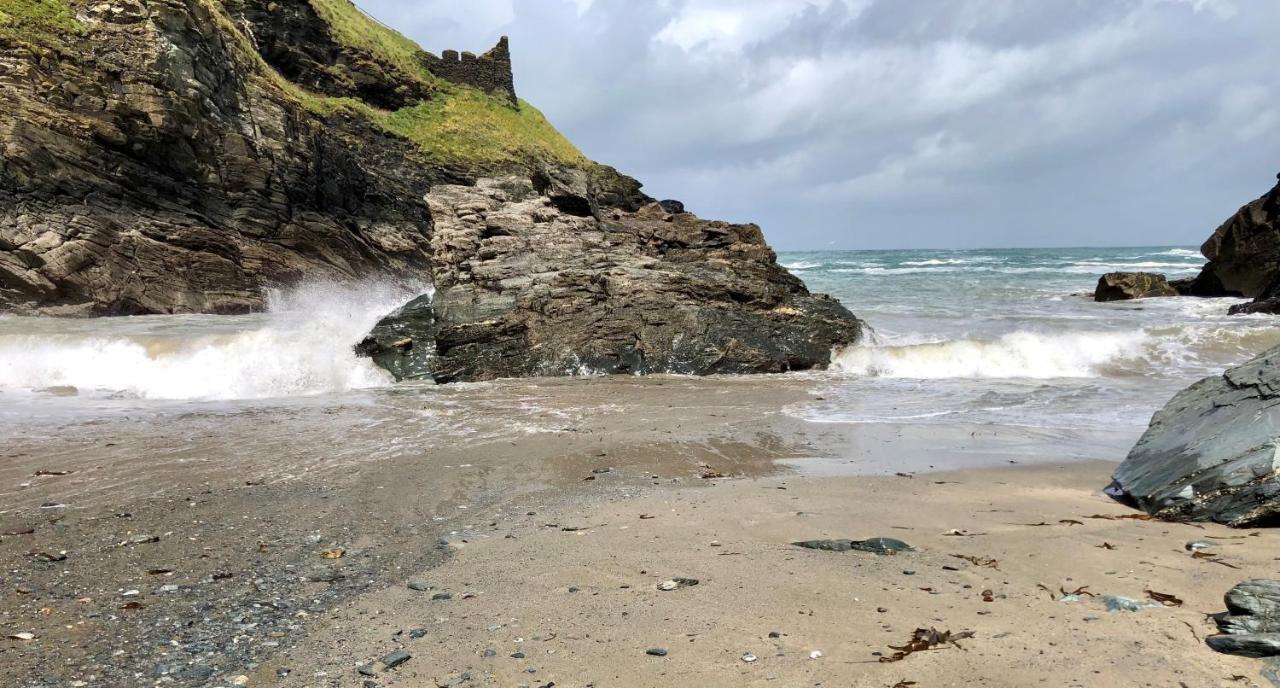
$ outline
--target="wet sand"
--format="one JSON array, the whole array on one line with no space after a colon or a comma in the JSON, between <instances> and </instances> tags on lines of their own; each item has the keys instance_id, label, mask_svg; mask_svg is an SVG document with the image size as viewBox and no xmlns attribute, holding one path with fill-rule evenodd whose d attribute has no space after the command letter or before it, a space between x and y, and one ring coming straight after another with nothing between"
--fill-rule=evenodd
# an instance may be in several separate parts
<instances>
[{"instance_id":1,"label":"wet sand","mask_svg":"<svg viewBox=\"0 0 1280 688\"><path fill-rule=\"evenodd\" d=\"M237 685L326 686L679 686L686 685L1151 686L1264 685L1258 661L1217 655L1201 642L1226 590L1241 579L1273 575L1277 536L1215 527L1090 518L1131 513L1100 494L1113 464L1102 461L1054 465L1051 438L981 428L806 424L779 411L814 395L813 383L800 377L757 381L668 379L575 381L449 391L475 412L424 431L414 419L415 398L335 410L318 403L285 419L248 410L93 426L68 425L45 439L26 431L7 444L0 479L5 501L0 523L0 534L0 631L35 635L34 640L0 640L0 669L23 686ZM793 548L792 540L874 536L904 539L917 549L894 557ZM1109 614L1098 597L1063 603L1053 598L1084 586L1088 592L1147 599L1147 590L1175 594L1184 605ZM959 644L881 663L919 627L974 633ZM1216 537L1224 564L1190 558L1184 543ZM502 420L532 397L556 399L520 422ZM675 577L696 578L698 585L663 593L654 585ZM403 647L413 657L390 671L376 660ZM984 458L988 468L913 473ZM33 476L49 469L74 470L66 476ZM347 423L354 413L379 422Z\"/></svg>"}]
</instances>

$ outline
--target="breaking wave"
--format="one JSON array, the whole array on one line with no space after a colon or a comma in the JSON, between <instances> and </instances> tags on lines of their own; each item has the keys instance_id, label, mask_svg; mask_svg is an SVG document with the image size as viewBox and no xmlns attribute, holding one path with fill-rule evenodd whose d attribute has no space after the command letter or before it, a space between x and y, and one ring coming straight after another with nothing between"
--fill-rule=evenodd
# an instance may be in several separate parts
<instances>
[{"instance_id":1,"label":"breaking wave","mask_svg":"<svg viewBox=\"0 0 1280 688\"><path fill-rule=\"evenodd\" d=\"M1209 326L1188 326L1118 332L1079 332L1047 333L1016 331L991 340L967 339L926 343L888 344L849 347L837 353L832 366L836 372L860 376L915 379L988 378L993 379L1033 379L1123 377L1172 374L1195 375L1218 371L1226 364L1280 342L1280 332L1266 327L1240 329Z\"/></svg>"},{"instance_id":2,"label":"breaking wave","mask_svg":"<svg viewBox=\"0 0 1280 688\"><path fill-rule=\"evenodd\" d=\"M425 289L383 285L342 286L318 284L269 293L266 313L243 316L153 316L95 319L77 322L27 318L7 318L0 328L0 393L17 391L108 394L149 399L250 399L323 394L387 384L390 378L369 361L355 357L351 348L379 319Z\"/></svg>"}]
</instances>

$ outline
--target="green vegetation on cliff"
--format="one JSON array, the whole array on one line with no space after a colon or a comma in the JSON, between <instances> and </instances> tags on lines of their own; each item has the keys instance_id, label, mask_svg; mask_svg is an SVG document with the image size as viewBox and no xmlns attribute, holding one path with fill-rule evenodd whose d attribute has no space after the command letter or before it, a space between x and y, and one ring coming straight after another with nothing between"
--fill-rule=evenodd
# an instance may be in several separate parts
<instances>
[{"instance_id":1,"label":"green vegetation on cliff","mask_svg":"<svg viewBox=\"0 0 1280 688\"><path fill-rule=\"evenodd\" d=\"M574 164L587 163L585 156L549 123L537 109L522 100L518 110L502 99L476 89L443 81L434 77L418 58L423 50L417 43L369 16L349 0L308 0L313 9L328 24L331 37L339 43L372 56L380 62L394 67L405 76L431 85L435 91L431 99L391 112L358 107L390 131L408 137L436 160L473 165L504 165L546 160ZM305 104L320 111L353 108L350 99L316 99L307 96Z\"/></svg>"},{"instance_id":2,"label":"green vegetation on cliff","mask_svg":"<svg viewBox=\"0 0 1280 688\"><path fill-rule=\"evenodd\" d=\"M422 51L417 43L374 19L362 11L349 0L307 0L312 8L329 26L331 35L337 42L366 52L397 68L406 74L430 82L434 79L421 65L416 56Z\"/></svg>"},{"instance_id":3,"label":"green vegetation on cliff","mask_svg":"<svg viewBox=\"0 0 1280 688\"><path fill-rule=\"evenodd\" d=\"M453 87L450 92L442 92L440 97L386 115L385 122L388 128L416 142L424 151L439 159L475 164L520 163L538 159L580 164L587 162L581 152L551 125L537 109L522 100L517 111L498 98L466 87Z\"/></svg>"},{"instance_id":4,"label":"green vegetation on cliff","mask_svg":"<svg viewBox=\"0 0 1280 688\"><path fill-rule=\"evenodd\" d=\"M75 17L73 10L64 0L0 0L0 38L17 39L55 38L67 35L77 35L83 32L84 27Z\"/></svg>"}]
</instances>

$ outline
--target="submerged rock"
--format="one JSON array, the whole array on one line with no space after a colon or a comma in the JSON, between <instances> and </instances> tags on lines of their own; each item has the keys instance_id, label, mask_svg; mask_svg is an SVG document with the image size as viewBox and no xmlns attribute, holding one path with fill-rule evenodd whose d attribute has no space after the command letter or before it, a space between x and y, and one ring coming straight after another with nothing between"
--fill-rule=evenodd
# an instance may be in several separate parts
<instances>
[{"instance_id":1,"label":"submerged rock","mask_svg":"<svg viewBox=\"0 0 1280 688\"><path fill-rule=\"evenodd\" d=\"M851 551L860 551L883 555L890 555L912 550L913 548L905 542L890 538L876 537L865 540L833 539L804 541L791 543L795 546L809 549L840 552Z\"/></svg>"},{"instance_id":2,"label":"submerged rock","mask_svg":"<svg viewBox=\"0 0 1280 688\"><path fill-rule=\"evenodd\" d=\"M1220 376L1207 378L1179 393L1153 417L1152 424L1114 474L1109 493L1157 517L1170 520L1213 521L1237 527L1253 526L1273 520L1280 508L1280 479L1277 475L1280 452L1280 346Z\"/></svg>"},{"instance_id":3,"label":"submerged rock","mask_svg":"<svg viewBox=\"0 0 1280 688\"><path fill-rule=\"evenodd\" d=\"M1111 272L1100 277L1094 296L1096 302L1103 302L1158 297L1178 296L1179 292L1170 284L1165 276L1161 274L1141 272Z\"/></svg>"},{"instance_id":4,"label":"submerged rock","mask_svg":"<svg viewBox=\"0 0 1280 688\"><path fill-rule=\"evenodd\" d=\"M430 303L418 302L384 318L359 349L400 378L430 376L439 382L594 373L672 373L691 374L780 372L828 366L833 349L858 342L864 325L833 298L810 294L802 282L780 266L757 226L703 220L647 199L617 177L602 180L577 170L557 168L533 175L482 179L474 185L436 185L426 197L434 222L431 277L437 291ZM435 347L422 345L432 335Z\"/></svg>"},{"instance_id":5,"label":"submerged rock","mask_svg":"<svg viewBox=\"0 0 1280 688\"><path fill-rule=\"evenodd\" d=\"M1231 589L1224 597L1228 613L1215 615L1214 619L1222 634L1206 638L1206 643L1217 652L1253 657L1264 657L1280 655L1280 580L1254 579L1242 582Z\"/></svg>"}]
</instances>

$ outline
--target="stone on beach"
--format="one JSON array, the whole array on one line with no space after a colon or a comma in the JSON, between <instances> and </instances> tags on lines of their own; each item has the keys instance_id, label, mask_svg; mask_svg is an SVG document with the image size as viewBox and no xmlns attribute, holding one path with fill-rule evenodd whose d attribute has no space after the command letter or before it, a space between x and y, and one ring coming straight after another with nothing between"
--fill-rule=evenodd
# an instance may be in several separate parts
<instances>
[{"instance_id":1,"label":"stone on beach","mask_svg":"<svg viewBox=\"0 0 1280 688\"><path fill-rule=\"evenodd\" d=\"M795 546L808 549L839 552L854 551L868 552L881 555L890 555L913 550L911 546L902 541L891 538L875 537L864 540L834 539L802 541L791 543Z\"/></svg>"},{"instance_id":2,"label":"stone on beach","mask_svg":"<svg viewBox=\"0 0 1280 688\"><path fill-rule=\"evenodd\" d=\"M1280 476L1276 475L1280 450L1280 346L1218 376L1206 378L1176 395L1151 421L1151 425L1114 474L1108 493L1165 520L1212 521L1236 527L1254 526L1272 521L1280 510Z\"/></svg>"},{"instance_id":3,"label":"stone on beach","mask_svg":"<svg viewBox=\"0 0 1280 688\"><path fill-rule=\"evenodd\" d=\"M1240 582L1224 595L1224 602L1228 611L1213 616L1221 634L1206 638L1206 643L1217 652L1252 657L1266 657L1280 655L1280 580L1254 579Z\"/></svg>"}]
</instances>

